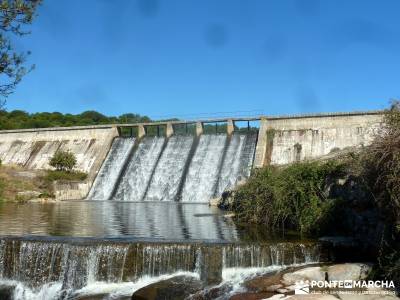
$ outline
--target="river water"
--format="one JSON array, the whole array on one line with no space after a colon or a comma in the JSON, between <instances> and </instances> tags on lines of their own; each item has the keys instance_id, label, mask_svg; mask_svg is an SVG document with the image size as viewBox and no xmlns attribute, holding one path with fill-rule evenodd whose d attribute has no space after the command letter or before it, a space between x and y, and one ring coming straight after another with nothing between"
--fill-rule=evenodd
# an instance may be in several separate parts
<instances>
[{"instance_id":1,"label":"river water","mask_svg":"<svg viewBox=\"0 0 400 300\"><path fill-rule=\"evenodd\" d=\"M12 288L12 299L24 300L33 299L78 299L82 297L101 297L95 299L128 299L135 290L152 283L178 275L190 276L202 279L205 258L211 252L222 281L226 282L233 281L232 286L240 287L240 283L244 276L249 276L282 268L286 266L320 261L320 247L318 243L300 241L294 237L271 236L253 227L238 228L230 218L225 216L225 212L206 204L159 202L99 201L72 201L42 204L38 203L0 203L0 299L2 290Z\"/></svg>"},{"instance_id":2,"label":"river water","mask_svg":"<svg viewBox=\"0 0 400 300\"><path fill-rule=\"evenodd\" d=\"M257 134L252 132L231 135L221 134L194 136L148 137L138 140L131 138L116 138L93 184L87 200L49 203L14 203L0 202L0 299L31 300L86 299L129 299L134 291L152 283L179 275L199 278L205 287L226 284L231 286L230 295L241 289L244 278L290 266L321 261L321 245L313 241L305 241L295 237L268 234L264 230L251 225L238 227L225 212L207 204L210 199L221 195L225 190L233 187L250 176L255 151Z\"/></svg>"},{"instance_id":3,"label":"river water","mask_svg":"<svg viewBox=\"0 0 400 300\"><path fill-rule=\"evenodd\" d=\"M154 239L195 240L240 241L237 229L232 221L224 217L224 213L217 208L202 204L155 202L100 201L72 201L45 204L35 203L18 204L14 203L0 203L0 235L25 235L54 236L126 238L132 237Z\"/></svg>"}]
</instances>

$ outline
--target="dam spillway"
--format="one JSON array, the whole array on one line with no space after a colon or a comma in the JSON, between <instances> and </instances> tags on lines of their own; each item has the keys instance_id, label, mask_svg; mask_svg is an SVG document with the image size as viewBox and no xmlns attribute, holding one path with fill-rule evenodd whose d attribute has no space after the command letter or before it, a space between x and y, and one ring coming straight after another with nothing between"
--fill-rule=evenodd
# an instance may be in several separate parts
<instances>
[{"instance_id":1,"label":"dam spillway","mask_svg":"<svg viewBox=\"0 0 400 300\"><path fill-rule=\"evenodd\" d=\"M122 169L127 160L130 153L134 145L135 139L133 138L124 138L116 137L112 145L108 155L105 160L93 184L93 187L89 193L88 198L93 199L109 199L111 196L115 185L122 171Z\"/></svg>"},{"instance_id":2,"label":"dam spillway","mask_svg":"<svg viewBox=\"0 0 400 300\"><path fill-rule=\"evenodd\" d=\"M244 133L222 134L204 134L198 137L191 135L174 135L168 138L164 137L145 137L140 140L136 140L127 138L116 138L102 166L88 195L88 199L101 200L138 201L172 201L206 203L212 198L220 196L225 189L233 187L237 182L247 178L250 174L253 162L257 139L257 133L249 131Z\"/></svg>"},{"instance_id":3,"label":"dam spillway","mask_svg":"<svg viewBox=\"0 0 400 300\"><path fill-rule=\"evenodd\" d=\"M165 137L145 137L139 144L132 157L128 159L126 170L116 187L116 193L114 198L117 200L128 201L141 201L145 195L146 189L151 180L152 173L155 168L163 147L165 141Z\"/></svg>"},{"instance_id":4,"label":"dam spillway","mask_svg":"<svg viewBox=\"0 0 400 300\"><path fill-rule=\"evenodd\" d=\"M149 186L147 194L144 200L149 201L169 201L176 198L179 187L183 174L186 163L189 157L190 151L195 139L195 136L172 136L169 140L167 145L161 156Z\"/></svg>"}]
</instances>

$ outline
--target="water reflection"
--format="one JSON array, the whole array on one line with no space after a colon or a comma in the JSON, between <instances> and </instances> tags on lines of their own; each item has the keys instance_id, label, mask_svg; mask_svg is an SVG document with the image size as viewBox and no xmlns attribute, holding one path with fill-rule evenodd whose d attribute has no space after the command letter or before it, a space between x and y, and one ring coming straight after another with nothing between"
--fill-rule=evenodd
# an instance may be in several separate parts
<instances>
[{"instance_id":1,"label":"water reflection","mask_svg":"<svg viewBox=\"0 0 400 300\"><path fill-rule=\"evenodd\" d=\"M232 221L223 217L223 213L219 209L200 204L165 203L161 202L128 202L106 201L82 201L74 202L46 203L48 204L34 203L19 204L5 202L0 204L0 235L42 235L92 237L121 237L126 236L141 238L154 238L186 240L191 239L233 241L239 240L236 228Z\"/></svg>"}]
</instances>

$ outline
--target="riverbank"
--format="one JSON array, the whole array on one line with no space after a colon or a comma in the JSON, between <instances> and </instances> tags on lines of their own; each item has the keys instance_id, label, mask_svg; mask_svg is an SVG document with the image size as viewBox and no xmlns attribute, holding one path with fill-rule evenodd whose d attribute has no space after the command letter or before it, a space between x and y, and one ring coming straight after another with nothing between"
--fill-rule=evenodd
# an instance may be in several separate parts
<instances>
[{"instance_id":1,"label":"riverbank","mask_svg":"<svg viewBox=\"0 0 400 300\"><path fill-rule=\"evenodd\" d=\"M396 103L385 114L385 126L381 132L377 132L374 141L371 145L326 161L305 161L282 167L266 167L255 171L247 183L223 195L221 206L235 213L234 221L238 223L251 223L263 226L268 230L295 230L306 236L322 237L326 235L353 239L358 246L359 255L370 257L375 264L371 277L378 279L394 280L398 289L400 285L400 141L400 104Z\"/></svg>"},{"instance_id":2,"label":"riverbank","mask_svg":"<svg viewBox=\"0 0 400 300\"><path fill-rule=\"evenodd\" d=\"M0 201L12 202L16 202L20 203L30 201L55 201L55 191L56 193L55 183L60 182L84 182L87 176L86 173L75 171L68 172L64 171L48 170L34 170L15 165L0 165Z\"/></svg>"},{"instance_id":3,"label":"riverbank","mask_svg":"<svg viewBox=\"0 0 400 300\"><path fill-rule=\"evenodd\" d=\"M321 283L325 281L330 282L350 280L354 282L362 282L367 279L372 269L369 264L361 263L349 263L347 264L317 264L270 269L269 271L260 269L241 273L237 270L236 276L227 276L221 284L211 287L204 287L198 279L194 277L179 275L150 284L133 293L132 300L181 299L199 300L216 299L236 300L283 299L309 299L320 300L339 299L343 300L352 299L390 300L398 299L393 288L362 287L353 289L347 288L314 288L310 285L313 281ZM299 296L300 289L305 293ZM308 296L307 292L316 292Z\"/></svg>"}]
</instances>

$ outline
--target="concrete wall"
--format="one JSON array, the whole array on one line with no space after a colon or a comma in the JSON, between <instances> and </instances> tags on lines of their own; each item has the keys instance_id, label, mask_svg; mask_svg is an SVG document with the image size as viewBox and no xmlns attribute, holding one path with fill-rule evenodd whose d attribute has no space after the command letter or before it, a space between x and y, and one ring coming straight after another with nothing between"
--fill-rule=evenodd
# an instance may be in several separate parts
<instances>
[{"instance_id":1,"label":"concrete wall","mask_svg":"<svg viewBox=\"0 0 400 300\"><path fill-rule=\"evenodd\" d=\"M49 160L58 149L64 150L68 150L74 153L77 159L77 170L83 171L89 173L89 179L94 178L104 159L111 145L113 138L118 135L117 129L109 126L108 128L93 128L89 127L73 128L42 129L38 130L14 130L0 131L0 158L4 164L12 165L14 164L23 166L29 169L48 169L52 168L48 164Z\"/></svg>"},{"instance_id":2,"label":"concrete wall","mask_svg":"<svg viewBox=\"0 0 400 300\"><path fill-rule=\"evenodd\" d=\"M258 144L256 152L255 167L259 167L270 164L277 165L286 164L301 160L317 158L328 154L336 150L340 150L350 147L359 147L363 145L367 145L371 143L375 133L382 127L382 113L372 113L326 115L303 117L271 118L267 118L261 121L260 131Z\"/></svg>"}]
</instances>

